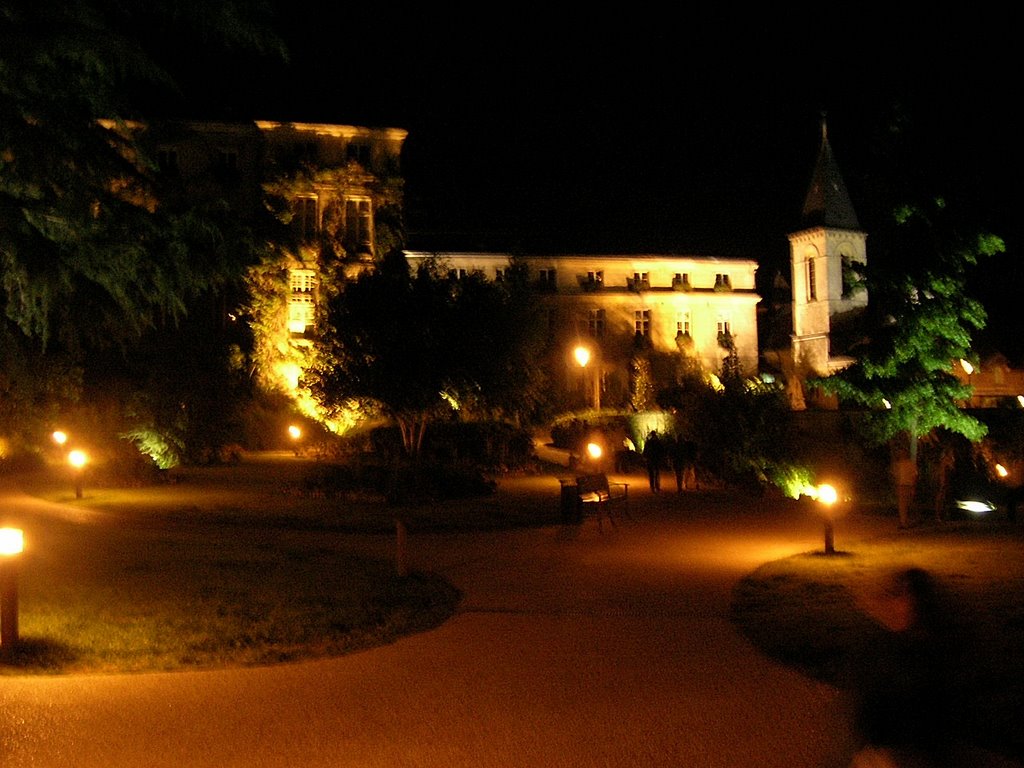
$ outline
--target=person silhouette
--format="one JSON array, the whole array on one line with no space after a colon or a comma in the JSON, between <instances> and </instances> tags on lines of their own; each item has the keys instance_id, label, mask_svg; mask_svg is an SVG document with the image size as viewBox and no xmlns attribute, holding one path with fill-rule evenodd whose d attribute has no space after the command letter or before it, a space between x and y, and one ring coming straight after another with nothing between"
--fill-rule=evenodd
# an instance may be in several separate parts
<instances>
[{"instance_id":1,"label":"person silhouette","mask_svg":"<svg viewBox=\"0 0 1024 768\"><path fill-rule=\"evenodd\" d=\"M677 492L681 492L695 484L695 474L696 444L686 438L681 434L676 436L672 442L670 459L675 477Z\"/></svg>"},{"instance_id":2,"label":"person silhouette","mask_svg":"<svg viewBox=\"0 0 1024 768\"><path fill-rule=\"evenodd\" d=\"M951 680L957 661L951 616L940 597L936 582L927 570L914 567L897 572L874 612L881 631L866 644L852 668L853 725L859 746L849 768L945 768L952 748L955 719L954 686Z\"/></svg>"},{"instance_id":3,"label":"person silhouette","mask_svg":"<svg viewBox=\"0 0 1024 768\"><path fill-rule=\"evenodd\" d=\"M653 492L660 492L660 475L665 456L665 447L657 431L652 430L648 435L645 442L643 453L647 467L650 487Z\"/></svg>"}]
</instances>

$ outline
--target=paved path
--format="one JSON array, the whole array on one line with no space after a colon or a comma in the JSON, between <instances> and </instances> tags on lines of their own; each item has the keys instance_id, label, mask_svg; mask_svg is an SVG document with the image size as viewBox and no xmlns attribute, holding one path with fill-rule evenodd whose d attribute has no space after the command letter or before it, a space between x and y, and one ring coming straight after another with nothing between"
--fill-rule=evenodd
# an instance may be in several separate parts
<instances>
[{"instance_id":1,"label":"paved path","mask_svg":"<svg viewBox=\"0 0 1024 768\"><path fill-rule=\"evenodd\" d=\"M665 495L657 499L633 486L635 520L603 535L590 520L579 528L552 527L509 533L415 536L410 543L411 565L444 574L466 594L459 614L438 629L344 658L258 669L135 675L0 678L0 752L4 768L228 767L331 768L553 768L641 766L827 768L846 764L847 732L836 691L769 661L739 635L727 620L731 588L742 575L768 559L821 547L822 528L814 521L768 507L738 511ZM878 522L850 520L837 527L837 544L876 534ZM384 537L368 544L386 553L391 543Z\"/></svg>"}]
</instances>

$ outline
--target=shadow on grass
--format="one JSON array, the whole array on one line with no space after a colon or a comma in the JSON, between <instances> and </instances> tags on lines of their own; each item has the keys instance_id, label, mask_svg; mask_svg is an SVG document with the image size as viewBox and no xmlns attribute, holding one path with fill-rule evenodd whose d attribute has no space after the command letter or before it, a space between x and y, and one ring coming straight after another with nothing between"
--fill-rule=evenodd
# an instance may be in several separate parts
<instances>
[{"instance_id":1,"label":"shadow on grass","mask_svg":"<svg viewBox=\"0 0 1024 768\"><path fill-rule=\"evenodd\" d=\"M59 673L78 662L78 654L73 648L64 643L48 639L31 637L19 639L13 646L0 649L0 668L5 668L9 672L21 671L34 674Z\"/></svg>"}]
</instances>

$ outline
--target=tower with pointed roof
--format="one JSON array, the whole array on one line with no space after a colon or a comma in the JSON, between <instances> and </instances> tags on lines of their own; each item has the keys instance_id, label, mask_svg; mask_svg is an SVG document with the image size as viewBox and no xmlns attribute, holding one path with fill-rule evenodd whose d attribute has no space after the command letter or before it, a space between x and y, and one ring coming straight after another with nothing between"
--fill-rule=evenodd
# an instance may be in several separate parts
<instances>
[{"instance_id":1,"label":"tower with pointed roof","mask_svg":"<svg viewBox=\"0 0 1024 768\"><path fill-rule=\"evenodd\" d=\"M792 349L794 365L799 376L826 375L849 365L853 360L836 347L834 333L836 324L861 312L868 303L867 290L856 285L856 264L867 264L866 233L862 230L828 140L827 125L823 116L821 127L821 143L811 182L804 202L800 230L790 234L792 307Z\"/></svg>"}]
</instances>

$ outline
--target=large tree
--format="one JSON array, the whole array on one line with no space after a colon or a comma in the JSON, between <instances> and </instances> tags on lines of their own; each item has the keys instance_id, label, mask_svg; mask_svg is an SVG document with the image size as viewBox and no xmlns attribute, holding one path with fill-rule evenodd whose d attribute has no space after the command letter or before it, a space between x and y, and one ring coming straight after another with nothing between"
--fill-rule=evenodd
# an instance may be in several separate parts
<instances>
[{"instance_id":1,"label":"large tree","mask_svg":"<svg viewBox=\"0 0 1024 768\"><path fill-rule=\"evenodd\" d=\"M987 232L951 188L949 198L941 193L943 182L932 174L933 163L914 163L922 158L909 151L899 151L899 141L884 157L888 173L875 179L872 202L880 212L872 238L874 244L870 265L859 274L871 297L871 314L865 342L852 366L828 377L811 380L809 384L865 409L868 432L879 443L889 442L916 465L918 441L943 429L975 441L985 436L985 426L960 407L970 396L970 388L962 384L953 373L954 363L975 357L971 344L976 333L985 327L986 313L981 303L969 295L973 269L982 259L1004 251L1003 240ZM894 123L892 135L912 145L913 135L902 125Z\"/></svg>"},{"instance_id":2,"label":"large tree","mask_svg":"<svg viewBox=\"0 0 1024 768\"><path fill-rule=\"evenodd\" d=\"M224 45L258 49L274 45L246 0L209 4L198 2L137 3L109 0L58 3L0 0L0 320L5 349L28 359L34 355L64 361L50 368L72 373L89 351L106 346L128 347L150 330L175 324L196 301L219 291L250 255L235 245L248 239L228 230L235 221L217 201L171 205L161 197L155 164L139 141L138 125L149 116L140 105L151 106L175 93L167 37L194 56L200 39L209 49ZM3 361L4 376L16 376L22 365L9 356Z\"/></svg>"},{"instance_id":3,"label":"large tree","mask_svg":"<svg viewBox=\"0 0 1024 768\"><path fill-rule=\"evenodd\" d=\"M511 269L505 282L490 282L477 273L458 279L449 277L441 264L429 259L412 274L402 253L394 250L377 269L365 271L328 302L326 323L317 338L316 353L305 382L326 410L343 408L354 401L375 405L399 424L407 454L417 456L429 421L458 409L482 416L527 414L540 399L542 384L536 362L540 341L530 292L522 270Z\"/></svg>"}]
</instances>

